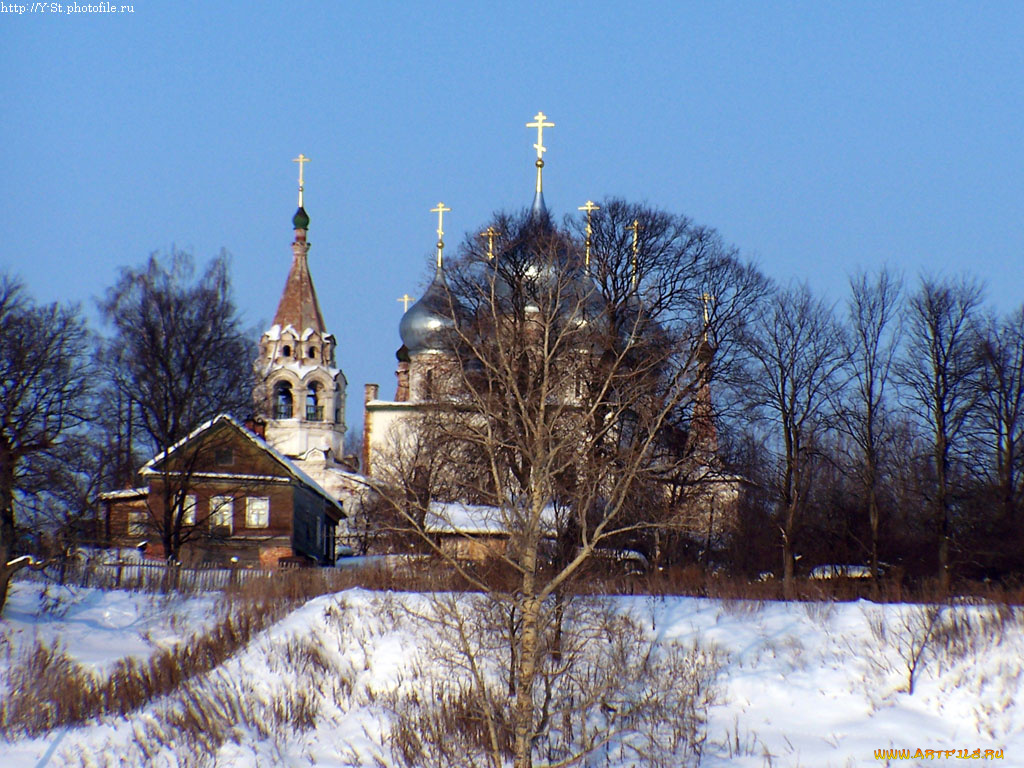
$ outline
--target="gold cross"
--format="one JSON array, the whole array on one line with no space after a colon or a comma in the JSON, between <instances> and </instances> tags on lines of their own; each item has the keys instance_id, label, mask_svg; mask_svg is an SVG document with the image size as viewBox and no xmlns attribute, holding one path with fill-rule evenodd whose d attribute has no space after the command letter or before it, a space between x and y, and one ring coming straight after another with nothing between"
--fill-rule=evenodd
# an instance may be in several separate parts
<instances>
[{"instance_id":1,"label":"gold cross","mask_svg":"<svg viewBox=\"0 0 1024 768\"><path fill-rule=\"evenodd\" d=\"M410 296L406 293L401 297L396 300L403 303L403 312L408 310L409 303L413 301L413 297Z\"/></svg>"},{"instance_id":2,"label":"gold cross","mask_svg":"<svg viewBox=\"0 0 1024 768\"><path fill-rule=\"evenodd\" d=\"M542 161L542 156L546 149L543 145L542 135L544 127L554 127L554 123L547 122L547 117L540 110L534 118L534 122L525 125L531 128L536 127L538 131L538 140L534 147L537 151L537 159Z\"/></svg>"},{"instance_id":3,"label":"gold cross","mask_svg":"<svg viewBox=\"0 0 1024 768\"><path fill-rule=\"evenodd\" d=\"M303 192L304 188L303 173L303 168L305 163L310 161L310 158L306 157L301 153L298 157L291 161L299 163L299 192L298 203L299 207L303 207Z\"/></svg>"},{"instance_id":4,"label":"gold cross","mask_svg":"<svg viewBox=\"0 0 1024 768\"><path fill-rule=\"evenodd\" d=\"M633 223L624 227L625 230L633 232L632 251L632 275L631 279L633 288L637 288L638 276L638 248L639 230L642 228L638 219L634 219Z\"/></svg>"},{"instance_id":5,"label":"gold cross","mask_svg":"<svg viewBox=\"0 0 1024 768\"><path fill-rule=\"evenodd\" d=\"M488 259L493 261L494 255L493 249L494 239L501 233L494 229L493 226L489 226L486 230L480 233L479 237L486 237L488 240Z\"/></svg>"},{"instance_id":6,"label":"gold cross","mask_svg":"<svg viewBox=\"0 0 1024 768\"><path fill-rule=\"evenodd\" d=\"M710 317L709 306L714 302L715 298L712 294L704 292L701 297L703 308L704 321L706 326L710 324Z\"/></svg>"},{"instance_id":7,"label":"gold cross","mask_svg":"<svg viewBox=\"0 0 1024 768\"><path fill-rule=\"evenodd\" d=\"M431 209L431 212L436 212L438 215L438 225L437 232L438 236L437 251L437 265L440 269L442 265L442 254L444 246L443 239L443 216L445 212L449 212L453 209L445 206L444 202L439 202L436 207Z\"/></svg>"},{"instance_id":8,"label":"gold cross","mask_svg":"<svg viewBox=\"0 0 1024 768\"><path fill-rule=\"evenodd\" d=\"M704 340L708 341L709 336L710 318L710 312L709 307L714 304L716 297L706 292L702 294L701 299L703 307L704 327Z\"/></svg>"},{"instance_id":9,"label":"gold cross","mask_svg":"<svg viewBox=\"0 0 1024 768\"><path fill-rule=\"evenodd\" d=\"M601 209L589 199L584 206L579 206L577 210L586 211L586 231L585 254L585 267L589 271L590 263L591 235L592 234L591 221L592 212Z\"/></svg>"},{"instance_id":10,"label":"gold cross","mask_svg":"<svg viewBox=\"0 0 1024 768\"><path fill-rule=\"evenodd\" d=\"M444 232L443 229L443 214L452 210L451 208L445 206L444 202L439 202L436 207L432 208L430 211L438 213L438 226L437 233L440 241L443 237Z\"/></svg>"}]
</instances>

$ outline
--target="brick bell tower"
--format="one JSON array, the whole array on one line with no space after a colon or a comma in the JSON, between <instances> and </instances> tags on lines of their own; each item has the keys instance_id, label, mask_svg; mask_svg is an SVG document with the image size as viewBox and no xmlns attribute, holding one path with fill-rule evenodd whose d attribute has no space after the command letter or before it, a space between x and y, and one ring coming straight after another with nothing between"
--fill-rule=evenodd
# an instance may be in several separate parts
<instances>
[{"instance_id":1,"label":"brick bell tower","mask_svg":"<svg viewBox=\"0 0 1024 768\"><path fill-rule=\"evenodd\" d=\"M344 417L347 381L343 372L336 366L335 354L336 340L326 329L308 265L309 243L306 238L310 219L303 206L303 165L310 160L301 154L294 161L299 163L298 208L292 219L294 234L291 265L272 325L261 337L256 365L262 382L258 395L257 408L266 420L266 440L275 448L291 458L331 463L341 461L346 427Z\"/></svg>"}]
</instances>

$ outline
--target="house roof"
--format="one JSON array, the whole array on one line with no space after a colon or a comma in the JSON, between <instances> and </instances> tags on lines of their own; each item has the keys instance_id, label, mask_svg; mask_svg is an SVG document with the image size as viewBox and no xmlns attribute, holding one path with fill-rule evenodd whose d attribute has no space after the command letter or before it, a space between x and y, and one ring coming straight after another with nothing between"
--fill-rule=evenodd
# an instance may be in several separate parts
<instances>
[{"instance_id":1,"label":"house roof","mask_svg":"<svg viewBox=\"0 0 1024 768\"><path fill-rule=\"evenodd\" d=\"M122 500L145 498L148 494L148 487L141 487L137 488L131 488L104 492L99 494L99 498L103 501Z\"/></svg>"},{"instance_id":2,"label":"house roof","mask_svg":"<svg viewBox=\"0 0 1024 768\"><path fill-rule=\"evenodd\" d=\"M506 510L489 506L467 504L459 502L432 502L425 517L424 530L428 533L474 535L509 535L517 520ZM541 516L541 523L544 535L552 535L556 529L556 510L550 505L543 509Z\"/></svg>"},{"instance_id":3,"label":"house roof","mask_svg":"<svg viewBox=\"0 0 1024 768\"><path fill-rule=\"evenodd\" d=\"M199 426L167 450L156 455L145 464L139 472L144 476L157 475L160 471L155 467L172 456L184 446L202 434L211 430L222 424L228 424L260 450L269 455L288 473L303 484L308 486L338 510L344 513L341 503L330 495L314 480L293 462L258 436L253 433L228 414L220 414Z\"/></svg>"}]
</instances>

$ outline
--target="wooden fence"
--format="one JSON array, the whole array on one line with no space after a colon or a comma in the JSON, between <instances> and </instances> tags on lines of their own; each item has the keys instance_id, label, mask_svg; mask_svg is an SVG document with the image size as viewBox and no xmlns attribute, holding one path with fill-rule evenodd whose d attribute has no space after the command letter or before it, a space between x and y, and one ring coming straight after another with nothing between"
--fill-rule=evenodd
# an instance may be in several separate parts
<instances>
[{"instance_id":1,"label":"wooden fence","mask_svg":"<svg viewBox=\"0 0 1024 768\"><path fill-rule=\"evenodd\" d=\"M105 589L124 589L151 592L180 592L193 593L220 589L252 579L268 579L281 572L240 568L234 569L217 566L184 567L155 562L133 561L106 561L96 560L71 560L61 563L54 563L41 570L23 569L17 578L29 581L72 585Z\"/></svg>"},{"instance_id":2,"label":"wooden fence","mask_svg":"<svg viewBox=\"0 0 1024 768\"><path fill-rule=\"evenodd\" d=\"M374 588L397 589L421 586L425 588L451 588L450 579L437 572L430 561L414 556L355 557L343 559L336 568L287 568L272 570L226 567L222 565L176 566L160 562L116 559L100 555L93 557L75 557L52 563L39 570L24 568L16 576L18 580L104 589L121 589L160 593L179 592L189 594L224 589L255 580L283 580L292 579L302 582L305 588L318 592L338 591L355 586Z\"/></svg>"}]
</instances>

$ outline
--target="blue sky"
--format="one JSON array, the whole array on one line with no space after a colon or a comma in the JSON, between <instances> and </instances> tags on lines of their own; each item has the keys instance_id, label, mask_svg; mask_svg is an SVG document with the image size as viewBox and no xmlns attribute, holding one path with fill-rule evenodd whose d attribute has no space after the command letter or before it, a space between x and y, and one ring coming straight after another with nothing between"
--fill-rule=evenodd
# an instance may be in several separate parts
<instances>
[{"instance_id":1,"label":"blue sky","mask_svg":"<svg viewBox=\"0 0 1024 768\"><path fill-rule=\"evenodd\" d=\"M306 207L310 215L311 266L326 320L339 339L339 362L349 378L349 423L360 422L363 384L377 381L391 395L402 293L422 290L435 243L433 206L441 199L454 210L445 218L449 245L485 222L492 210L525 207L532 197L535 132L524 126L541 109L557 126L546 132L545 198L557 216L609 194L643 201L712 226L777 280L806 279L815 290L841 301L849 272L889 264L907 274L971 272L987 283L989 302L1002 312L1021 304L1024 293L1024 3L500 2L206 2L135 0L132 14L0 13L0 101L3 117L0 269L20 274L38 300L75 300L88 309L124 266L177 245L204 261L224 248L231 252L237 301L252 326L270 323L290 263L297 153L306 153Z\"/></svg>"}]
</instances>

